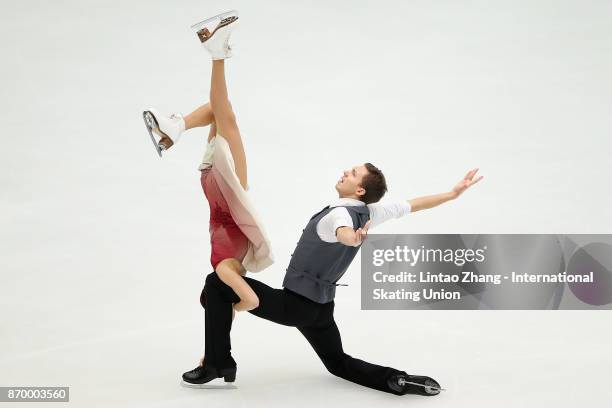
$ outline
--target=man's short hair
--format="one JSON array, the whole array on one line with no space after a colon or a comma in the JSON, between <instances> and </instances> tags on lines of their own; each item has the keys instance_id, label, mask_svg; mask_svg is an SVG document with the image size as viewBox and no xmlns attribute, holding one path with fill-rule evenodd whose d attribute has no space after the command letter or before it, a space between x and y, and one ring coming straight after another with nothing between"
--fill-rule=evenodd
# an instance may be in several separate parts
<instances>
[{"instance_id":1,"label":"man's short hair","mask_svg":"<svg viewBox=\"0 0 612 408\"><path fill-rule=\"evenodd\" d=\"M360 200L367 204L378 202L384 195L387 191L386 181L384 175L377 167L370 163L365 163L365 166L368 171L368 174L364 175L360 186L366 190L364 195L360 197Z\"/></svg>"}]
</instances>

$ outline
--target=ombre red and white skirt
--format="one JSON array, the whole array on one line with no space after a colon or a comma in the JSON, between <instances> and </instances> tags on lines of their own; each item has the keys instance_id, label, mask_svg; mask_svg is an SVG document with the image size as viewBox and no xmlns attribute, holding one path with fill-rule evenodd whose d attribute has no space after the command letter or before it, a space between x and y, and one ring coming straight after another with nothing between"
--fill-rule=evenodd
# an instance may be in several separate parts
<instances>
[{"instance_id":1,"label":"ombre red and white skirt","mask_svg":"<svg viewBox=\"0 0 612 408\"><path fill-rule=\"evenodd\" d=\"M249 241L246 235L242 231L233 218L231 214L229 205L220 188L212 166L206 168L201 171L201 184L205 195L208 201L210 209L210 220L209 227L211 247L211 264L215 270L217 266L223 259L234 258L241 262L244 258L247 252L249 245Z\"/></svg>"}]
</instances>

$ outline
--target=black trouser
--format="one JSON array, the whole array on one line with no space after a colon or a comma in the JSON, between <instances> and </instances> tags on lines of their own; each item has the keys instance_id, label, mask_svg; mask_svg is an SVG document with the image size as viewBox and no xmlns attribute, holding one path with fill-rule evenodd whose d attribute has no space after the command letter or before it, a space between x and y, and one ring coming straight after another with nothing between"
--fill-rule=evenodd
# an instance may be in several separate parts
<instances>
[{"instance_id":1,"label":"black trouser","mask_svg":"<svg viewBox=\"0 0 612 408\"><path fill-rule=\"evenodd\" d=\"M339 377L355 383L382 391L394 393L387 385L387 380L392 374L406 373L394 369L373 364L351 357L343 351L340 334L333 317L334 301L324 304L317 303L286 289L274 289L252 278L244 278L259 298L259 307L250 311L252 314L279 324L295 327L305 336L329 372ZM225 368L237 365L231 355L230 333L232 321L232 304L240 300L230 287L224 284L214 272L207 276L201 299L202 304L205 308L205 364L218 368Z\"/></svg>"}]
</instances>

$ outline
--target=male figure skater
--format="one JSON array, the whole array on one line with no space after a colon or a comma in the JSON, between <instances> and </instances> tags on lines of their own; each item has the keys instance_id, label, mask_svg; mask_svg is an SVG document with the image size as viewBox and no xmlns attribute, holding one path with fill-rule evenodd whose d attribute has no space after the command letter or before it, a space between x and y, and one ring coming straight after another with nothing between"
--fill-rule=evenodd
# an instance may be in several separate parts
<instances>
[{"instance_id":1,"label":"male figure skater","mask_svg":"<svg viewBox=\"0 0 612 408\"><path fill-rule=\"evenodd\" d=\"M284 289L274 289L252 278L244 278L259 298L259 305L249 313L279 324L295 327L305 336L329 372L337 376L364 386L398 395L415 394L430 396L439 394L441 387L434 379L426 376L411 375L393 368L376 365L352 357L344 352L339 331L333 316L335 291L338 281L345 272L358 251L370 228L392 218L398 218L408 213L428 209L457 198L468 188L484 177L473 178L479 169L473 169L449 192L417 198L399 203L378 203L387 190L384 174L372 164L366 163L346 170L335 186L339 198L312 216L305 228L290 261L283 284ZM231 355L230 336L233 307L241 299L213 272L207 276L201 299L205 299L205 364L183 374L183 381L192 384L203 384L223 376L226 382L234 381L236 373L236 363Z\"/></svg>"}]
</instances>

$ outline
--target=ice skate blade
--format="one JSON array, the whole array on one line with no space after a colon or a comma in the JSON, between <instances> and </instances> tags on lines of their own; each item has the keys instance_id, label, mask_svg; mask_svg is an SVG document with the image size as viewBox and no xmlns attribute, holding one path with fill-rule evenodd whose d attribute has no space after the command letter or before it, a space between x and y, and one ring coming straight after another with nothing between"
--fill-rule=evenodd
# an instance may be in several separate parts
<instances>
[{"instance_id":1,"label":"ice skate blade","mask_svg":"<svg viewBox=\"0 0 612 408\"><path fill-rule=\"evenodd\" d=\"M201 28L195 30L198 38L203 45L213 38L215 34L224 31L231 30L237 26L239 19L237 16L231 16L222 20L221 19L213 30L212 24L204 23Z\"/></svg>"},{"instance_id":2,"label":"ice skate blade","mask_svg":"<svg viewBox=\"0 0 612 408\"><path fill-rule=\"evenodd\" d=\"M201 29L206 26L206 25L211 23L218 19L220 21L228 17L234 16L238 17L238 11L236 10L230 10L232 11L225 12L220 14L191 25L191 28L197 31Z\"/></svg>"},{"instance_id":3,"label":"ice skate blade","mask_svg":"<svg viewBox=\"0 0 612 408\"><path fill-rule=\"evenodd\" d=\"M180 385L187 388L200 389L237 389L238 387L232 383L214 384L207 383L203 384L195 384L189 383L183 380L182 379Z\"/></svg>"},{"instance_id":4,"label":"ice skate blade","mask_svg":"<svg viewBox=\"0 0 612 408\"><path fill-rule=\"evenodd\" d=\"M160 147L158 142L153 132L153 129L159 129L157 122L153 114L149 111L144 111L143 116L144 122L157 153L159 157L162 157L162 150L166 150Z\"/></svg>"},{"instance_id":5,"label":"ice skate blade","mask_svg":"<svg viewBox=\"0 0 612 408\"><path fill-rule=\"evenodd\" d=\"M422 387L426 390L425 391L429 393L430 389L432 391L437 391L437 393L441 392L442 391L446 391L446 389L433 386L429 386L424 384L413 382L408 381L404 381L403 384L409 384Z\"/></svg>"}]
</instances>

